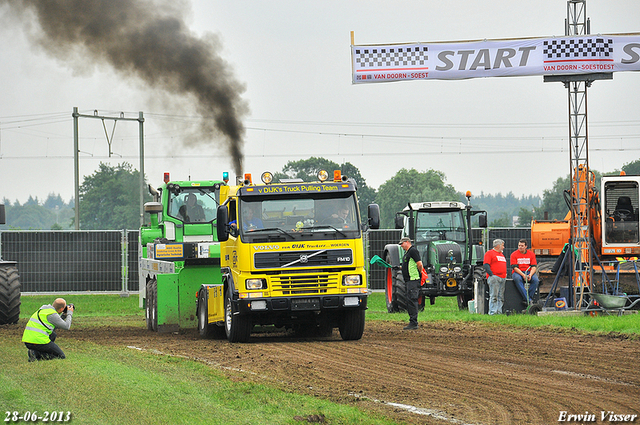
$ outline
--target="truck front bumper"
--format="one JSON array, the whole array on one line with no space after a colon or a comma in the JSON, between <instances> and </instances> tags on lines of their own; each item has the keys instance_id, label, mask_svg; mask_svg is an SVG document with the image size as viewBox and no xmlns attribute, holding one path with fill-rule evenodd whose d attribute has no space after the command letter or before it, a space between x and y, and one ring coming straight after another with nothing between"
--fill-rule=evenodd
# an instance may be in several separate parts
<instances>
[{"instance_id":1,"label":"truck front bumper","mask_svg":"<svg viewBox=\"0 0 640 425\"><path fill-rule=\"evenodd\" d=\"M249 314L269 312L289 312L293 313L307 311L317 311L366 309L368 295L364 294L342 294L340 295L304 296L268 298L240 299L231 302L235 304L233 310L243 314Z\"/></svg>"}]
</instances>

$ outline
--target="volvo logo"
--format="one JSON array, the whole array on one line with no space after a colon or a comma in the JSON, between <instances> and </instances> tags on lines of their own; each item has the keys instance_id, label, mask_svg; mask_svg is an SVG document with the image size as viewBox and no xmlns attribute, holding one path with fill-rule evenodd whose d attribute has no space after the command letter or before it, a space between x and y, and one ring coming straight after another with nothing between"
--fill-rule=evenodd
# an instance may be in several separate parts
<instances>
[{"instance_id":1,"label":"volvo logo","mask_svg":"<svg viewBox=\"0 0 640 425\"><path fill-rule=\"evenodd\" d=\"M308 256L304 254L300 256L300 262L303 263L307 263L308 261Z\"/></svg>"}]
</instances>

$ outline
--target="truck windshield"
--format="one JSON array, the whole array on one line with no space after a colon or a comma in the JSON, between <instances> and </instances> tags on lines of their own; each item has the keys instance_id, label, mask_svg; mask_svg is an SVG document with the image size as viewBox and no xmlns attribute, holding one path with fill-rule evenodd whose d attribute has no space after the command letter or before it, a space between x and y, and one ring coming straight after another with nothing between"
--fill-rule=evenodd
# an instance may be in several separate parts
<instances>
[{"instance_id":1,"label":"truck windshield","mask_svg":"<svg viewBox=\"0 0 640 425\"><path fill-rule=\"evenodd\" d=\"M325 238L354 238L360 236L360 223L355 194L351 192L334 194L330 198L325 194L306 194L294 196L264 197L253 197L242 199L239 206L240 227L243 240L263 240L270 237L276 237L300 240L309 240Z\"/></svg>"},{"instance_id":2,"label":"truck windshield","mask_svg":"<svg viewBox=\"0 0 640 425\"><path fill-rule=\"evenodd\" d=\"M216 211L218 203L218 199L216 191L211 187L195 187L193 188L183 188L178 192L171 192L169 195L168 215L186 223L193 223L212 222L216 217Z\"/></svg>"},{"instance_id":3,"label":"truck windshield","mask_svg":"<svg viewBox=\"0 0 640 425\"><path fill-rule=\"evenodd\" d=\"M443 240L464 243L466 239L463 213L459 210L456 211L440 212L419 211L416 216L416 242L425 242Z\"/></svg>"}]
</instances>

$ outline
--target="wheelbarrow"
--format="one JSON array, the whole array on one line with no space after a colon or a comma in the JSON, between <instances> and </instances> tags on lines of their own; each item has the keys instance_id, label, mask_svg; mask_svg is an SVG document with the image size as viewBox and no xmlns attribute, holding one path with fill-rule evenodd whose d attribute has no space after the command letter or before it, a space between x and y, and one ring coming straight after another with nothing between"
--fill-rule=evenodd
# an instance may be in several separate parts
<instances>
[{"instance_id":1,"label":"wheelbarrow","mask_svg":"<svg viewBox=\"0 0 640 425\"><path fill-rule=\"evenodd\" d=\"M618 316L622 315L624 310L632 310L636 305L640 304L640 296L632 302L630 297L626 295L615 295L591 293L592 301L585 311L590 312L601 312L605 314L610 314L615 312Z\"/></svg>"}]
</instances>

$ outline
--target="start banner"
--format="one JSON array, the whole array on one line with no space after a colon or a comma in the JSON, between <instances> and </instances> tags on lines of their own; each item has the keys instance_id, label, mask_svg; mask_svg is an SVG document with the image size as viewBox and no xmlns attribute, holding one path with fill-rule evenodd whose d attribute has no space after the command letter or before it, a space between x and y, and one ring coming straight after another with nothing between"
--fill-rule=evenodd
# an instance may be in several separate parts
<instances>
[{"instance_id":1,"label":"start banner","mask_svg":"<svg viewBox=\"0 0 640 425\"><path fill-rule=\"evenodd\" d=\"M606 73L622 71L640 71L640 34L626 35L597 35L460 42L448 42L372 45L352 45L352 84L412 80L449 79L464 79L490 77Z\"/></svg>"}]
</instances>

